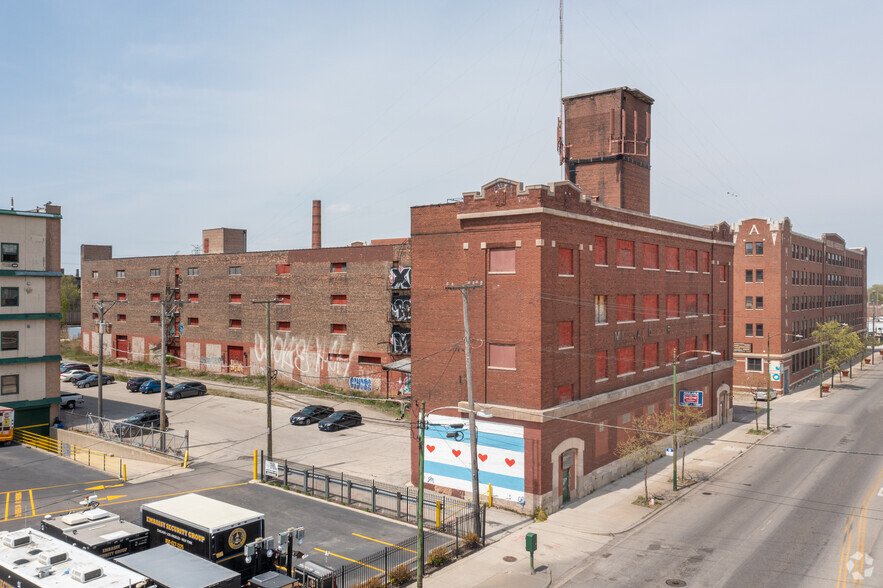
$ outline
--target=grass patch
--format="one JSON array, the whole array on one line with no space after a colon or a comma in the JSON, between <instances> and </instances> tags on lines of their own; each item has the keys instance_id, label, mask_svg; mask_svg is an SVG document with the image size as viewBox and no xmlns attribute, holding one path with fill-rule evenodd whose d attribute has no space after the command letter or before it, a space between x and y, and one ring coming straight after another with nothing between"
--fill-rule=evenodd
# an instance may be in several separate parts
<instances>
[{"instance_id":1,"label":"grass patch","mask_svg":"<svg viewBox=\"0 0 883 588\"><path fill-rule=\"evenodd\" d=\"M758 435L765 435L769 433L769 431L751 428L748 432L751 434Z\"/></svg>"}]
</instances>

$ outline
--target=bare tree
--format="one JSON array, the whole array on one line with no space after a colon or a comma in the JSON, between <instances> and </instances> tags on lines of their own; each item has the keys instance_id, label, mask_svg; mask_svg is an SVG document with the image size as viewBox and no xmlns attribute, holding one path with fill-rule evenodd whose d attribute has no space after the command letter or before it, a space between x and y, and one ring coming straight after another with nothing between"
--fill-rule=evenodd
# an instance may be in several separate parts
<instances>
[{"instance_id":1,"label":"bare tree","mask_svg":"<svg viewBox=\"0 0 883 588\"><path fill-rule=\"evenodd\" d=\"M632 457L639 463L643 465L644 475L644 502L649 505L648 472L648 465L660 456L660 451L655 445L659 440L670 433L666 429L666 423L671 423L671 414L665 415L661 413L653 413L645 416L639 416L632 419L632 428L628 433L628 438L618 443L614 451L616 457Z\"/></svg>"}]
</instances>

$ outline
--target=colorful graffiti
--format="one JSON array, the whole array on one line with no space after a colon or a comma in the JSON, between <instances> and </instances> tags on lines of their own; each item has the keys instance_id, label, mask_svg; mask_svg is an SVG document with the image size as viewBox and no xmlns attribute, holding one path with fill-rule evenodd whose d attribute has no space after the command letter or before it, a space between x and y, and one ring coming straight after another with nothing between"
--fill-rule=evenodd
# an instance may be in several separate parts
<instances>
[{"instance_id":1,"label":"colorful graffiti","mask_svg":"<svg viewBox=\"0 0 883 588\"><path fill-rule=\"evenodd\" d=\"M389 276L389 281L392 289L411 289L411 267L394 267L390 269Z\"/></svg>"},{"instance_id":2,"label":"colorful graffiti","mask_svg":"<svg viewBox=\"0 0 883 588\"><path fill-rule=\"evenodd\" d=\"M367 377L349 377L349 385L352 390L363 391L370 392L373 388L373 382L371 378Z\"/></svg>"}]
</instances>

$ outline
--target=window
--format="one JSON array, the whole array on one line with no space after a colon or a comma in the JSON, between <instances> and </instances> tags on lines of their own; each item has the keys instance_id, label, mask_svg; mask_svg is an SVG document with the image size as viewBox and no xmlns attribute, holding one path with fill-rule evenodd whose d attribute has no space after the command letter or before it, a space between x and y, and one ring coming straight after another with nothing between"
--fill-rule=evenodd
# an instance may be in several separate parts
<instances>
[{"instance_id":1,"label":"window","mask_svg":"<svg viewBox=\"0 0 883 588\"><path fill-rule=\"evenodd\" d=\"M97 321L99 317L98 313L97 312L93 312L92 317L93 321Z\"/></svg>"},{"instance_id":2,"label":"window","mask_svg":"<svg viewBox=\"0 0 883 588\"><path fill-rule=\"evenodd\" d=\"M290 331L291 329L291 325L290 321L277 321L276 326L276 330L279 331Z\"/></svg>"},{"instance_id":3,"label":"window","mask_svg":"<svg viewBox=\"0 0 883 588\"><path fill-rule=\"evenodd\" d=\"M560 404L572 401L573 399L573 387L572 383L567 385L563 385L558 387L558 403Z\"/></svg>"},{"instance_id":4,"label":"window","mask_svg":"<svg viewBox=\"0 0 883 588\"><path fill-rule=\"evenodd\" d=\"M125 314L118 314L117 317L117 322L126 322L127 320L127 315Z\"/></svg>"},{"instance_id":5,"label":"window","mask_svg":"<svg viewBox=\"0 0 883 588\"><path fill-rule=\"evenodd\" d=\"M658 343L648 343L643 345L643 369L646 370L658 367Z\"/></svg>"},{"instance_id":6,"label":"window","mask_svg":"<svg viewBox=\"0 0 883 588\"><path fill-rule=\"evenodd\" d=\"M18 331L3 331L0 334L0 351L17 350L19 346L19 335Z\"/></svg>"},{"instance_id":7,"label":"window","mask_svg":"<svg viewBox=\"0 0 883 588\"><path fill-rule=\"evenodd\" d=\"M558 248L558 275L565 276L573 276L573 250L566 248Z\"/></svg>"},{"instance_id":8,"label":"window","mask_svg":"<svg viewBox=\"0 0 883 588\"><path fill-rule=\"evenodd\" d=\"M99 293L97 292L93 292L92 295L92 299L94 300L98 300L99 298Z\"/></svg>"},{"instance_id":9,"label":"window","mask_svg":"<svg viewBox=\"0 0 883 588\"><path fill-rule=\"evenodd\" d=\"M331 273L347 273L346 262L337 262L335 263L331 263Z\"/></svg>"},{"instance_id":10,"label":"window","mask_svg":"<svg viewBox=\"0 0 883 588\"><path fill-rule=\"evenodd\" d=\"M607 295L595 295L595 324L607 324L608 321L607 316Z\"/></svg>"},{"instance_id":11,"label":"window","mask_svg":"<svg viewBox=\"0 0 883 588\"><path fill-rule=\"evenodd\" d=\"M750 270L745 270L745 281L746 283L750 283L754 281L753 276L753 270L748 269Z\"/></svg>"},{"instance_id":12,"label":"window","mask_svg":"<svg viewBox=\"0 0 883 588\"><path fill-rule=\"evenodd\" d=\"M125 301L127 300L127 296L126 293L117 293L117 301Z\"/></svg>"},{"instance_id":13,"label":"window","mask_svg":"<svg viewBox=\"0 0 883 588\"><path fill-rule=\"evenodd\" d=\"M762 269L759 269L755 270L755 282L758 283L763 283L764 280L763 271Z\"/></svg>"},{"instance_id":14,"label":"window","mask_svg":"<svg viewBox=\"0 0 883 588\"><path fill-rule=\"evenodd\" d=\"M666 341L665 348L665 359L667 363L671 363L675 361L678 353L678 340L672 340Z\"/></svg>"},{"instance_id":15,"label":"window","mask_svg":"<svg viewBox=\"0 0 883 588\"><path fill-rule=\"evenodd\" d=\"M746 371L762 372L762 366L762 358L754 358L748 357L750 358L746 358Z\"/></svg>"},{"instance_id":16,"label":"window","mask_svg":"<svg viewBox=\"0 0 883 588\"><path fill-rule=\"evenodd\" d=\"M756 297L755 298L755 308L758 310L763 310L764 306L763 304L764 300L762 296L758 296Z\"/></svg>"},{"instance_id":17,"label":"window","mask_svg":"<svg viewBox=\"0 0 883 588\"><path fill-rule=\"evenodd\" d=\"M151 293L150 296L150 301L157 302L155 301L160 301L160 294L158 293Z\"/></svg>"},{"instance_id":18,"label":"window","mask_svg":"<svg viewBox=\"0 0 883 588\"><path fill-rule=\"evenodd\" d=\"M753 255L754 253L754 243L752 242L745 242L745 255Z\"/></svg>"},{"instance_id":19,"label":"window","mask_svg":"<svg viewBox=\"0 0 883 588\"><path fill-rule=\"evenodd\" d=\"M634 242L632 241L617 239L617 252L616 265L619 267L635 267L634 246Z\"/></svg>"},{"instance_id":20,"label":"window","mask_svg":"<svg viewBox=\"0 0 883 588\"><path fill-rule=\"evenodd\" d=\"M617 295L617 322L633 322L635 319L635 295Z\"/></svg>"},{"instance_id":21,"label":"window","mask_svg":"<svg viewBox=\"0 0 883 588\"><path fill-rule=\"evenodd\" d=\"M670 319L679 318L679 295L675 294L666 295L666 318Z\"/></svg>"},{"instance_id":22,"label":"window","mask_svg":"<svg viewBox=\"0 0 883 588\"><path fill-rule=\"evenodd\" d=\"M694 316L698 315L698 295L694 294L687 294L685 298L686 308L686 315L690 316Z\"/></svg>"},{"instance_id":23,"label":"window","mask_svg":"<svg viewBox=\"0 0 883 588\"><path fill-rule=\"evenodd\" d=\"M277 264L276 267L276 274L279 275L286 275L291 273L290 270L290 264Z\"/></svg>"},{"instance_id":24,"label":"window","mask_svg":"<svg viewBox=\"0 0 883 588\"><path fill-rule=\"evenodd\" d=\"M710 305L710 294L702 294L702 303L700 311L703 315L707 315L709 313Z\"/></svg>"},{"instance_id":25,"label":"window","mask_svg":"<svg viewBox=\"0 0 883 588\"><path fill-rule=\"evenodd\" d=\"M242 323L241 319L230 319L229 323L229 327L235 329L241 329L242 327Z\"/></svg>"},{"instance_id":26,"label":"window","mask_svg":"<svg viewBox=\"0 0 883 588\"><path fill-rule=\"evenodd\" d=\"M191 303L198 303L199 301L199 294L197 293L192 293L188 294L188 301Z\"/></svg>"},{"instance_id":27,"label":"window","mask_svg":"<svg viewBox=\"0 0 883 588\"><path fill-rule=\"evenodd\" d=\"M331 297L331 305L342 306L347 305L347 295L343 294L332 294Z\"/></svg>"},{"instance_id":28,"label":"window","mask_svg":"<svg viewBox=\"0 0 883 588\"><path fill-rule=\"evenodd\" d=\"M288 294L277 294L276 297L277 302L280 304L290 305L291 303L291 296Z\"/></svg>"},{"instance_id":29,"label":"window","mask_svg":"<svg viewBox=\"0 0 883 588\"><path fill-rule=\"evenodd\" d=\"M241 294L230 294L229 297L229 303L236 304L238 304L242 302L242 298Z\"/></svg>"},{"instance_id":30,"label":"window","mask_svg":"<svg viewBox=\"0 0 883 588\"><path fill-rule=\"evenodd\" d=\"M595 236L594 245L594 250L595 264L606 266L607 264L607 238L602 236Z\"/></svg>"},{"instance_id":31,"label":"window","mask_svg":"<svg viewBox=\"0 0 883 588\"><path fill-rule=\"evenodd\" d=\"M758 337L763 337L764 333L764 326L761 322L760 324L755 324L755 336Z\"/></svg>"},{"instance_id":32,"label":"window","mask_svg":"<svg viewBox=\"0 0 883 588\"><path fill-rule=\"evenodd\" d=\"M624 347L616 350L617 368L617 375L623 375L635 372L635 347Z\"/></svg>"},{"instance_id":33,"label":"window","mask_svg":"<svg viewBox=\"0 0 883 588\"><path fill-rule=\"evenodd\" d=\"M702 272L706 273L710 273L710 255L708 251L704 251L701 253L702 267Z\"/></svg>"},{"instance_id":34,"label":"window","mask_svg":"<svg viewBox=\"0 0 883 588\"><path fill-rule=\"evenodd\" d=\"M763 255L764 253L764 243L762 242L756 242L754 245L755 255Z\"/></svg>"},{"instance_id":35,"label":"window","mask_svg":"<svg viewBox=\"0 0 883 588\"><path fill-rule=\"evenodd\" d=\"M515 346L502 344L488 344L488 349L489 367L501 369L510 369L514 370L516 367Z\"/></svg>"},{"instance_id":36,"label":"window","mask_svg":"<svg viewBox=\"0 0 883 588\"><path fill-rule=\"evenodd\" d=\"M666 247L666 270L671 271L679 271L680 268L679 263L679 249L676 247Z\"/></svg>"},{"instance_id":37,"label":"window","mask_svg":"<svg viewBox=\"0 0 883 588\"><path fill-rule=\"evenodd\" d=\"M116 270L116 277L119 278L125 278L126 276L126 271L124 270Z\"/></svg>"},{"instance_id":38,"label":"window","mask_svg":"<svg viewBox=\"0 0 883 588\"><path fill-rule=\"evenodd\" d=\"M722 282L726 282L727 280L727 266L723 265L719 265L719 272L718 270L719 276L719 281Z\"/></svg>"},{"instance_id":39,"label":"window","mask_svg":"<svg viewBox=\"0 0 883 588\"><path fill-rule=\"evenodd\" d=\"M10 263L19 263L19 243L2 243L0 246L0 261Z\"/></svg>"},{"instance_id":40,"label":"window","mask_svg":"<svg viewBox=\"0 0 883 588\"><path fill-rule=\"evenodd\" d=\"M745 307L748 311L753 309L753 304L754 298L751 296L746 296L745 299Z\"/></svg>"},{"instance_id":41,"label":"window","mask_svg":"<svg viewBox=\"0 0 883 588\"><path fill-rule=\"evenodd\" d=\"M347 324L331 324L331 333L336 334L347 334Z\"/></svg>"},{"instance_id":42,"label":"window","mask_svg":"<svg viewBox=\"0 0 883 588\"><path fill-rule=\"evenodd\" d=\"M94 279L98 279L99 275L99 272L97 271L92 271L92 278Z\"/></svg>"},{"instance_id":43,"label":"window","mask_svg":"<svg viewBox=\"0 0 883 588\"><path fill-rule=\"evenodd\" d=\"M724 309L719 309L718 312L718 326L725 326L726 324L726 314Z\"/></svg>"},{"instance_id":44,"label":"window","mask_svg":"<svg viewBox=\"0 0 883 588\"><path fill-rule=\"evenodd\" d=\"M199 274L199 268L197 267L191 267L187 269L187 275L190 277L197 277Z\"/></svg>"},{"instance_id":45,"label":"window","mask_svg":"<svg viewBox=\"0 0 883 588\"><path fill-rule=\"evenodd\" d=\"M328 353L327 358L328 362L349 362L349 355L340 353Z\"/></svg>"},{"instance_id":46,"label":"window","mask_svg":"<svg viewBox=\"0 0 883 588\"><path fill-rule=\"evenodd\" d=\"M382 361L380 357L365 356L359 355L358 358L358 364L374 365L378 366L382 364Z\"/></svg>"},{"instance_id":47,"label":"window","mask_svg":"<svg viewBox=\"0 0 883 588\"><path fill-rule=\"evenodd\" d=\"M160 324L160 316L158 315L151 315L150 318L150 323L153 324Z\"/></svg>"},{"instance_id":48,"label":"window","mask_svg":"<svg viewBox=\"0 0 883 588\"><path fill-rule=\"evenodd\" d=\"M149 277L160 277L160 269L158 268L153 268L149 270Z\"/></svg>"},{"instance_id":49,"label":"window","mask_svg":"<svg viewBox=\"0 0 883 588\"><path fill-rule=\"evenodd\" d=\"M559 349L569 348L573 347L573 321L562 321L558 323L558 339L559 337L558 345Z\"/></svg>"},{"instance_id":50,"label":"window","mask_svg":"<svg viewBox=\"0 0 883 588\"><path fill-rule=\"evenodd\" d=\"M495 248L489 250L489 273L502 273L515 274L515 248Z\"/></svg>"},{"instance_id":51,"label":"window","mask_svg":"<svg viewBox=\"0 0 883 588\"><path fill-rule=\"evenodd\" d=\"M643 318L645 321L650 320L658 320L659 316L658 301L658 295L643 295Z\"/></svg>"},{"instance_id":52,"label":"window","mask_svg":"<svg viewBox=\"0 0 883 588\"><path fill-rule=\"evenodd\" d=\"M606 350L602 351L597 351L595 354L595 380L602 380L607 378L607 373L608 355Z\"/></svg>"},{"instance_id":53,"label":"window","mask_svg":"<svg viewBox=\"0 0 883 588\"><path fill-rule=\"evenodd\" d=\"M698 251L689 249L685 251L685 266L686 271L691 272L698 272Z\"/></svg>"},{"instance_id":54,"label":"window","mask_svg":"<svg viewBox=\"0 0 883 588\"><path fill-rule=\"evenodd\" d=\"M0 290L0 306L6 307L19 306L19 287L2 287Z\"/></svg>"},{"instance_id":55,"label":"window","mask_svg":"<svg viewBox=\"0 0 883 588\"><path fill-rule=\"evenodd\" d=\"M230 266L228 269L228 275L235 276L242 275L241 266Z\"/></svg>"},{"instance_id":56,"label":"window","mask_svg":"<svg viewBox=\"0 0 883 588\"><path fill-rule=\"evenodd\" d=\"M659 269L659 258L658 245L646 243L643 246L643 259L642 261L644 269Z\"/></svg>"},{"instance_id":57,"label":"window","mask_svg":"<svg viewBox=\"0 0 883 588\"><path fill-rule=\"evenodd\" d=\"M19 377L18 373L13 375L6 375L0 376L0 395L15 395L19 393Z\"/></svg>"},{"instance_id":58,"label":"window","mask_svg":"<svg viewBox=\"0 0 883 588\"><path fill-rule=\"evenodd\" d=\"M748 337L752 337L754 334L754 325L751 323L746 323L745 328L745 336Z\"/></svg>"},{"instance_id":59,"label":"window","mask_svg":"<svg viewBox=\"0 0 883 588\"><path fill-rule=\"evenodd\" d=\"M198 326L199 324L199 318L197 317L188 317L188 325L191 326Z\"/></svg>"}]
</instances>

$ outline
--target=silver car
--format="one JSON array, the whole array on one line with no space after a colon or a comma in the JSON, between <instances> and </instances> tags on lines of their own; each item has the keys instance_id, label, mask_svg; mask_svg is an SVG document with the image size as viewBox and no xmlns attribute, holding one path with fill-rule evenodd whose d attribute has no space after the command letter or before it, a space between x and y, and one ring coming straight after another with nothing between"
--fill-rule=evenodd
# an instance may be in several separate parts
<instances>
[{"instance_id":1,"label":"silver car","mask_svg":"<svg viewBox=\"0 0 883 588\"><path fill-rule=\"evenodd\" d=\"M754 393L754 399L757 401L767 401L767 390L763 389L757 389ZM770 396L769 400L774 400L777 396L777 392L774 388L769 390Z\"/></svg>"}]
</instances>

